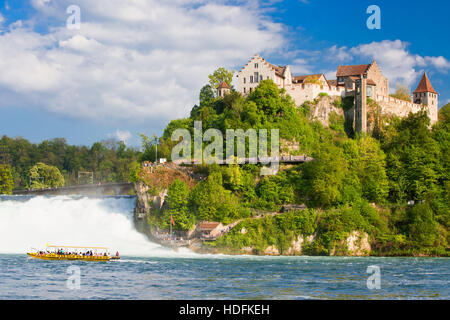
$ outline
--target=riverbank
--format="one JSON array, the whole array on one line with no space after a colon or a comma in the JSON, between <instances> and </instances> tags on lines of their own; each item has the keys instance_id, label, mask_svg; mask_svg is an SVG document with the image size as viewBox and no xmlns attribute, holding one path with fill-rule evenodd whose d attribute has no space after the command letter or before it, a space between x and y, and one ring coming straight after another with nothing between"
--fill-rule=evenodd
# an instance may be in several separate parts
<instances>
[{"instance_id":1,"label":"riverbank","mask_svg":"<svg viewBox=\"0 0 450 320\"><path fill-rule=\"evenodd\" d=\"M306 208L305 206L286 206L292 209L284 212L272 212L258 213L247 218L241 218L227 224L216 223L216 236L204 239L199 229L200 224L195 225L189 230L173 230L172 241L167 230L158 227L156 218L151 215L159 215L166 210L168 191L165 189L157 194L151 194L152 189L141 181L134 184L136 196L135 220L138 230L146 234L150 240L164 246L174 248L185 247L197 253L208 254L289 256L307 255L312 256L400 256L423 257L449 257L449 251L442 247L437 247L426 248L414 247L407 243L402 235L389 233L386 224L376 226L384 221L386 210L369 204L361 204L327 211Z\"/></svg>"}]
</instances>

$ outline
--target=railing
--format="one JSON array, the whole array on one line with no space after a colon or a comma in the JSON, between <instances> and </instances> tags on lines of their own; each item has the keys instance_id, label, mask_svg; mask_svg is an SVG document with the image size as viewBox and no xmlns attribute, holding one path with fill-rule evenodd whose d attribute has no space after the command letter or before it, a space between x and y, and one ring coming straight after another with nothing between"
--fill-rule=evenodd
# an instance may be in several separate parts
<instances>
[{"instance_id":1,"label":"railing","mask_svg":"<svg viewBox=\"0 0 450 320\"><path fill-rule=\"evenodd\" d=\"M226 159L226 160L214 158L210 160L214 163L221 165L230 164L255 164L262 163L260 164L278 163L276 162L283 163L301 163L308 162L314 160L314 159L305 155L295 156L289 155L291 156L271 157L260 157L244 158L240 158ZM177 164L199 164L199 162L194 159L181 159L172 161Z\"/></svg>"}]
</instances>

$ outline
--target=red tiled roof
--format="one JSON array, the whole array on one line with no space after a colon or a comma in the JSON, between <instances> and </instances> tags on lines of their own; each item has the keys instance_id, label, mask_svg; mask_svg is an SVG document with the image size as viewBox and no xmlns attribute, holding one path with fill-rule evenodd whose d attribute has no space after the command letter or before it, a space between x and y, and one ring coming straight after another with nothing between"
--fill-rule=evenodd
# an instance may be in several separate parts
<instances>
[{"instance_id":1,"label":"red tiled roof","mask_svg":"<svg viewBox=\"0 0 450 320\"><path fill-rule=\"evenodd\" d=\"M431 92L432 93L437 94L437 93L433 88L430 82L426 73L427 72L425 72L417 88L414 92L415 93Z\"/></svg>"},{"instance_id":2,"label":"red tiled roof","mask_svg":"<svg viewBox=\"0 0 450 320\"><path fill-rule=\"evenodd\" d=\"M228 84L224 81L219 85L218 89L222 88L226 88L229 89L230 88Z\"/></svg>"},{"instance_id":3,"label":"red tiled roof","mask_svg":"<svg viewBox=\"0 0 450 320\"><path fill-rule=\"evenodd\" d=\"M306 75L296 76L292 77L293 82L296 83L302 83L306 78L311 77L316 77L318 79L322 76L326 77L322 74L312 74L310 75Z\"/></svg>"},{"instance_id":4,"label":"red tiled roof","mask_svg":"<svg viewBox=\"0 0 450 320\"><path fill-rule=\"evenodd\" d=\"M216 227L220 225L220 223L218 222L202 222L199 224L199 228L203 230L212 230L216 228Z\"/></svg>"},{"instance_id":5,"label":"red tiled roof","mask_svg":"<svg viewBox=\"0 0 450 320\"><path fill-rule=\"evenodd\" d=\"M266 61L269 66L274 70L275 70L276 75L278 75L280 77L284 78L284 74L286 67L287 66L276 66L272 64L271 64Z\"/></svg>"},{"instance_id":6,"label":"red tiled roof","mask_svg":"<svg viewBox=\"0 0 450 320\"><path fill-rule=\"evenodd\" d=\"M338 66L337 73L337 77L341 77L352 76L360 75L366 73L368 68L370 67L370 63L365 65L354 65L342 66Z\"/></svg>"},{"instance_id":7,"label":"red tiled roof","mask_svg":"<svg viewBox=\"0 0 450 320\"><path fill-rule=\"evenodd\" d=\"M329 85L330 86L341 87L345 87L345 84L339 83L338 84L337 80L327 80Z\"/></svg>"}]
</instances>

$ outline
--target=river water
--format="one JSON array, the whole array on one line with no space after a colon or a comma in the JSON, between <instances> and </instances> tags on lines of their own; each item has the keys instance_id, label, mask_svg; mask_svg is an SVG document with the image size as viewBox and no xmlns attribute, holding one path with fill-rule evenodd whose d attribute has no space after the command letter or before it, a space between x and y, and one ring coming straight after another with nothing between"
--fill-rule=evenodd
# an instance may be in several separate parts
<instances>
[{"instance_id":1,"label":"river water","mask_svg":"<svg viewBox=\"0 0 450 320\"><path fill-rule=\"evenodd\" d=\"M175 252L148 241L145 236L134 230L132 214L135 199L131 197L111 197L97 198L75 197L4 197L0 198L0 299L450 299L450 258L390 258L368 257L274 257L207 255L196 254L186 250ZM47 261L28 258L25 253L30 247L43 248L48 243L62 245L79 245L106 246L121 253L122 260L109 262Z\"/></svg>"}]
</instances>

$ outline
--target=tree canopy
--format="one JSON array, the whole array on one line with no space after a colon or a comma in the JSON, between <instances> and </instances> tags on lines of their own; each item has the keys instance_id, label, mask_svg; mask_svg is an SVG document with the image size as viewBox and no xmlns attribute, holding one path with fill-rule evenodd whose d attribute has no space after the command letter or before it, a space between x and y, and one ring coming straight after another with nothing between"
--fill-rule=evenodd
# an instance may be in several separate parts
<instances>
[{"instance_id":1,"label":"tree canopy","mask_svg":"<svg viewBox=\"0 0 450 320\"><path fill-rule=\"evenodd\" d=\"M14 183L11 168L9 165L1 165L0 163L0 194L12 194L12 191L14 187Z\"/></svg>"},{"instance_id":2,"label":"tree canopy","mask_svg":"<svg viewBox=\"0 0 450 320\"><path fill-rule=\"evenodd\" d=\"M216 70L210 75L208 76L209 80L209 83L213 89L215 89L219 87L219 86L222 82L226 82L231 89L234 72L226 69L222 67L221 67Z\"/></svg>"},{"instance_id":3,"label":"tree canopy","mask_svg":"<svg viewBox=\"0 0 450 320\"><path fill-rule=\"evenodd\" d=\"M30 169L29 175L31 184L30 185L30 189L38 189L58 187L63 187L65 183L64 178L57 167L53 166L46 165L45 163L39 162Z\"/></svg>"},{"instance_id":4,"label":"tree canopy","mask_svg":"<svg viewBox=\"0 0 450 320\"><path fill-rule=\"evenodd\" d=\"M20 137L14 138L4 136L0 138L0 160L11 167L11 171L13 176L15 189L25 188L29 186L29 173L31 168L39 162L49 165L57 167L63 176L66 184L71 185L78 184L78 172L91 172L94 176L94 181L111 182L124 182L129 180L129 172L133 162L137 160L140 153L138 150L127 147L124 143L113 140L107 140L95 143L91 146L77 146L69 145L65 139L61 139L45 140L38 144L31 143L27 140Z\"/></svg>"}]
</instances>

